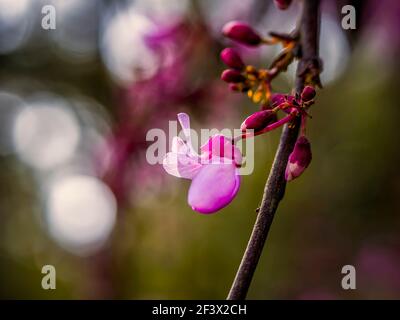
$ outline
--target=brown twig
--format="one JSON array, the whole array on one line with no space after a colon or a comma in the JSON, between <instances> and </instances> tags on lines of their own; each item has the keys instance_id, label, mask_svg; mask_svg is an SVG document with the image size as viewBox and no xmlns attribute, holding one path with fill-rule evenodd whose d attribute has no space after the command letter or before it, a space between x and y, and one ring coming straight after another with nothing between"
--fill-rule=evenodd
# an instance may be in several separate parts
<instances>
[{"instance_id":1,"label":"brown twig","mask_svg":"<svg viewBox=\"0 0 400 320\"><path fill-rule=\"evenodd\" d=\"M293 149L298 135L301 120L297 119L290 125L285 125L270 173L266 183L262 200L258 214L250 239L233 283L227 299L232 300L236 300L245 299L261 254L277 208L284 195L286 184L284 174L289 156ZM296 92L300 94L305 84L310 83L320 85L319 76L321 65L318 55L319 23L320 16L319 9L319 0L307 0L303 2L303 11L299 26L300 34L300 58L297 70L296 81Z\"/></svg>"}]
</instances>

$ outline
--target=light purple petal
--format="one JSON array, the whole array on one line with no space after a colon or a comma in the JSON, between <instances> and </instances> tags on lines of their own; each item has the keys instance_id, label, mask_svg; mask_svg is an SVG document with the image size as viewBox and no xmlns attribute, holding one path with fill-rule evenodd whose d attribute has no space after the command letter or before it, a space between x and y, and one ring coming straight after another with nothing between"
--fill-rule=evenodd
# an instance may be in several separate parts
<instances>
[{"instance_id":1,"label":"light purple petal","mask_svg":"<svg viewBox=\"0 0 400 320\"><path fill-rule=\"evenodd\" d=\"M193 179L189 191L188 198L188 202L192 209L201 213L212 213L217 211L228 205L236 195L239 189L240 183L240 177L237 169L234 165L221 163L223 164L214 164L204 165Z\"/></svg>"},{"instance_id":2,"label":"light purple petal","mask_svg":"<svg viewBox=\"0 0 400 320\"><path fill-rule=\"evenodd\" d=\"M180 138L179 137L175 137L172 139L172 143L171 152L176 153L181 153L185 154L190 152L189 148L188 147L184 141Z\"/></svg>"},{"instance_id":3,"label":"light purple petal","mask_svg":"<svg viewBox=\"0 0 400 320\"><path fill-rule=\"evenodd\" d=\"M189 155L184 153L180 153L168 152L164 157L163 162L163 166L167 173L174 176L182 178L193 179L200 170L202 166L199 160L200 159L196 157L192 157Z\"/></svg>"},{"instance_id":4,"label":"light purple petal","mask_svg":"<svg viewBox=\"0 0 400 320\"><path fill-rule=\"evenodd\" d=\"M177 115L178 121L179 121L186 139L190 141L190 117L185 113L180 113Z\"/></svg>"},{"instance_id":5,"label":"light purple petal","mask_svg":"<svg viewBox=\"0 0 400 320\"><path fill-rule=\"evenodd\" d=\"M182 129L185 139L186 144L189 149L189 152L194 155L197 154L192 145L191 138L190 118L186 113L179 113L177 116L179 122L182 128Z\"/></svg>"}]
</instances>

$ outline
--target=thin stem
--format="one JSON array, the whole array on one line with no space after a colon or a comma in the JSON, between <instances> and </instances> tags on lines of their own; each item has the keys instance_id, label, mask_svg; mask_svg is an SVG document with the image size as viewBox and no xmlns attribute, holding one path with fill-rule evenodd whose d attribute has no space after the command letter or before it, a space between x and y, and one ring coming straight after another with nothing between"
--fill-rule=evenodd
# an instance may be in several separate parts
<instances>
[{"instance_id":1,"label":"thin stem","mask_svg":"<svg viewBox=\"0 0 400 320\"><path fill-rule=\"evenodd\" d=\"M245 299L261 254L277 208L284 195L286 184L284 174L288 158L294 147L299 132L300 124L300 120L297 116L293 124L289 126L285 124L280 141L270 173L266 183L262 200L258 214L250 239L228 296L228 300L234 300ZM319 16L319 0L307 0L303 2L303 12L299 27L300 32L301 58L299 62L296 79L296 92L301 93L309 73L313 72L312 76L314 81L319 82L318 74L320 69L310 69L316 65L311 66L310 61L314 62L318 60Z\"/></svg>"}]
</instances>

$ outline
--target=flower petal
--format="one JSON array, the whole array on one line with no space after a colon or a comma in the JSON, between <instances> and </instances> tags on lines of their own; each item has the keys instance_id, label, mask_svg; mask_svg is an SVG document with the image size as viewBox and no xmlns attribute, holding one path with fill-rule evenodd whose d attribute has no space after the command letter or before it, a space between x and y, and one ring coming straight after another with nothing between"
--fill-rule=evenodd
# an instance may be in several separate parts
<instances>
[{"instance_id":1,"label":"flower petal","mask_svg":"<svg viewBox=\"0 0 400 320\"><path fill-rule=\"evenodd\" d=\"M214 158L218 158L216 157L227 159L220 162L230 163L234 162L235 164L240 165L242 161L242 158L240 150L232 144L232 139L229 138L223 135L215 135L209 139L200 149L203 154L209 153L209 159Z\"/></svg>"},{"instance_id":2,"label":"flower petal","mask_svg":"<svg viewBox=\"0 0 400 320\"><path fill-rule=\"evenodd\" d=\"M190 187L188 197L188 202L192 209L201 213L213 213L228 205L236 195L240 186L240 177L238 174L238 170L233 164L218 163L220 164L214 164L204 165L194 178Z\"/></svg>"},{"instance_id":3,"label":"flower petal","mask_svg":"<svg viewBox=\"0 0 400 320\"><path fill-rule=\"evenodd\" d=\"M185 154L190 152L189 148L188 147L184 141L179 137L175 137L172 139L172 143L171 152L177 153L181 153Z\"/></svg>"},{"instance_id":4,"label":"flower petal","mask_svg":"<svg viewBox=\"0 0 400 320\"><path fill-rule=\"evenodd\" d=\"M185 141L190 153L193 155L197 155L197 154L192 145L191 136L190 122L190 118L188 114L184 113L179 113L177 116L179 122L182 128L183 133L185 138Z\"/></svg>"},{"instance_id":5,"label":"flower petal","mask_svg":"<svg viewBox=\"0 0 400 320\"><path fill-rule=\"evenodd\" d=\"M178 121L179 121L186 139L190 141L190 116L185 113L180 113L177 115Z\"/></svg>"},{"instance_id":6,"label":"flower petal","mask_svg":"<svg viewBox=\"0 0 400 320\"><path fill-rule=\"evenodd\" d=\"M189 156L188 154L182 153L168 152L164 157L163 162L163 166L167 173L174 176L182 178L193 179L198 173L202 166L198 158Z\"/></svg>"}]
</instances>

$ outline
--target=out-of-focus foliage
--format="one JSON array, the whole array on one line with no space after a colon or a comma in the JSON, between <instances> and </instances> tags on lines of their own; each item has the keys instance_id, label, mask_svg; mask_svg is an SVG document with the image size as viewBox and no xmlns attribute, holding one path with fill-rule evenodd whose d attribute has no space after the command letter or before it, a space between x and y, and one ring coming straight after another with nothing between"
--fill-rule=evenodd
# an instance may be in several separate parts
<instances>
[{"instance_id":1,"label":"out-of-focus foliage","mask_svg":"<svg viewBox=\"0 0 400 320\"><path fill-rule=\"evenodd\" d=\"M256 138L254 174L243 177L240 193L232 204L215 215L201 215L192 211L186 201L188 182L166 175L158 165L150 166L145 160L147 130L154 128L168 129L168 120L174 120L178 112L189 112L196 128L237 128L245 117L257 110L247 100L231 92L218 78L223 67L218 58L220 50L229 43L219 33L221 26L233 19L245 20L261 31L290 31L300 11L297 1L286 11L278 11L270 2L258 0L137 1L55 0L0 0L0 294L2 298L125 298L129 299L164 298L186 299L225 298L248 240L279 137L279 132ZM357 7L357 30L346 31L341 28L340 2L324 0L321 33L321 53L325 69L322 78L324 89L318 92L308 129L313 151L313 161L303 176L288 185L285 198L280 206L248 297L258 299L286 298L295 299L321 298L336 299L376 298L400 298L400 224L398 195L400 191L398 119L400 115L397 94L399 79L399 2L370 0ZM246 61L262 66L268 64L276 53L275 48L251 49L239 47ZM42 5L50 3L57 9L57 30L43 30L40 25ZM41 289L42 265L53 264L57 271L57 290ZM341 289L342 267L349 264L357 269L357 291ZM277 79L275 91L289 92L291 88L295 69L291 67L287 74Z\"/></svg>"}]
</instances>

